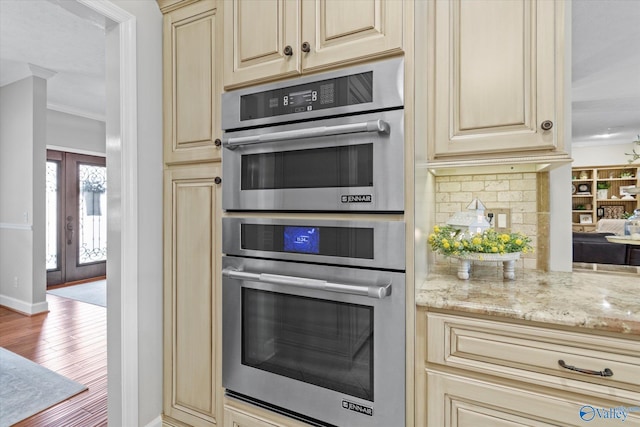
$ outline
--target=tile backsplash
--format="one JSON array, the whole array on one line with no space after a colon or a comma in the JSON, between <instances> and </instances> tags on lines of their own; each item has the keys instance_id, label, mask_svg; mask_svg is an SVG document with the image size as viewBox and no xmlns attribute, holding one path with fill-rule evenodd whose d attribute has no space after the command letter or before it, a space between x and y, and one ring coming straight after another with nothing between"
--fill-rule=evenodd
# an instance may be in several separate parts
<instances>
[{"instance_id":1,"label":"tile backsplash","mask_svg":"<svg viewBox=\"0 0 640 427\"><path fill-rule=\"evenodd\" d=\"M469 175L439 176L435 177L435 218L437 224L444 224L456 212L466 210L467 205L475 198L481 200L487 208L486 213L494 209L510 209L510 217L511 231L521 232L531 237L534 248L538 251L539 226L538 222L539 214L539 207L545 205L540 203L539 178L538 173L512 173ZM518 264L520 268L531 269L538 268L536 254L526 254ZM547 229L543 225L542 230Z\"/></svg>"}]
</instances>

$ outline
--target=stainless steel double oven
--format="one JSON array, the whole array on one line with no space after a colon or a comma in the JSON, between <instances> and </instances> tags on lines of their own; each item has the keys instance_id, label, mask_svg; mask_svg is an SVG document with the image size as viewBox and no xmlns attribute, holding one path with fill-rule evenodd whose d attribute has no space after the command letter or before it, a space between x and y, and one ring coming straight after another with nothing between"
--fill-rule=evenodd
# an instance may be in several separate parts
<instances>
[{"instance_id":1,"label":"stainless steel double oven","mask_svg":"<svg viewBox=\"0 0 640 427\"><path fill-rule=\"evenodd\" d=\"M223 97L223 178L223 207L227 213L223 222L223 383L228 395L318 426L402 426L405 422L405 223L397 219L404 209L403 61L395 59L227 93Z\"/></svg>"}]
</instances>

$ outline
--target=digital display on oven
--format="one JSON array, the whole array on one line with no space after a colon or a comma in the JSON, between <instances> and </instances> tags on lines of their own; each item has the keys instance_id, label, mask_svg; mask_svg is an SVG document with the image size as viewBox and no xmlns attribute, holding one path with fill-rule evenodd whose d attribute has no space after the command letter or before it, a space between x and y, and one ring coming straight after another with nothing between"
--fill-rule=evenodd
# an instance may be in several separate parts
<instances>
[{"instance_id":1,"label":"digital display on oven","mask_svg":"<svg viewBox=\"0 0 640 427\"><path fill-rule=\"evenodd\" d=\"M374 259L374 228L354 227L336 227L307 225L241 224L241 248L246 250L266 252L285 252L295 254L306 254L335 257ZM322 242L319 236L322 235Z\"/></svg>"},{"instance_id":2,"label":"digital display on oven","mask_svg":"<svg viewBox=\"0 0 640 427\"><path fill-rule=\"evenodd\" d=\"M241 96L240 116L242 121L331 108L373 102L373 71L362 73L314 82L261 92L253 93Z\"/></svg>"},{"instance_id":3,"label":"digital display on oven","mask_svg":"<svg viewBox=\"0 0 640 427\"><path fill-rule=\"evenodd\" d=\"M320 250L320 231L319 227L284 226L284 252L291 252L313 254L319 254Z\"/></svg>"}]
</instances>

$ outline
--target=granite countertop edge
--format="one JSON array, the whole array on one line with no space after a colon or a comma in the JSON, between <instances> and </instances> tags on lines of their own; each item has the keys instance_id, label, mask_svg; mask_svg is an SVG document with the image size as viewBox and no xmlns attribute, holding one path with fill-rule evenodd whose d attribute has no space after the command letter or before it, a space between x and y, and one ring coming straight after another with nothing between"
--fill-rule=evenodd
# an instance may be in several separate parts
<instances>
[{"instance_id":1,"label":"granite countertop edge","mask_svg":"<svg viewBox=\"0 0 640 427\"><path fill-rule=\"evenodd\" d=\"M640 339L640 276L626 274L567 272L546 272L531 270L523 270L517 273L515 280L503 279L495 269L476 269L469 280L459 280L454 269L444 267L431 272L416 293L416 306L447 310L463 313L488 315L508 319L514 319L623 334Z\"/></svg>"}]
</instances>

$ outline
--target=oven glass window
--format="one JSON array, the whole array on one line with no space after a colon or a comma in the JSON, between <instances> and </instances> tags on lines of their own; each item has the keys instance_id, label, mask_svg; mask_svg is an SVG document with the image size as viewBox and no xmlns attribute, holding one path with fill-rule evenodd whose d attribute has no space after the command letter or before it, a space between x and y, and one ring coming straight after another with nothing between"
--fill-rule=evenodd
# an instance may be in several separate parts
<instances>
[{"instance_id":1,"label":"oven glass window","mask_svg":"<svg viewBox=\"0 0 640 427\"><path fill-rule=\"evenodd\" d=\"M302 188L351 187L368 187L373 186L373 143L356 145L252 154L242 156L241 165L241 190Z\"/></svg>"},{"instance_id":2,"label":"oven glass window","mask_svg":"<svg viewBox=\"0 0 640 427\"><path fill-rule=\"evenodd\" d=\"M373 401L373 307L296 296L247 288L242 288L242 364L367 400Z\"/></svg>"}]
</instances>

